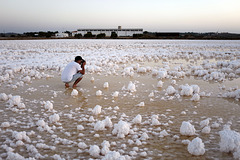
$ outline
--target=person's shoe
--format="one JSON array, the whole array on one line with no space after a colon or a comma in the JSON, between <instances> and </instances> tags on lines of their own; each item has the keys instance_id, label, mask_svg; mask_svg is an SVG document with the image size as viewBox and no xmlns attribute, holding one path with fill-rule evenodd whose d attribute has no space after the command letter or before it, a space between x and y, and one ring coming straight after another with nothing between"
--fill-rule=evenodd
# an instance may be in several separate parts
<instances>
[{"instance_id":1,"label":"person's shoe","mask_svg":"<svg viewBox=\"0 0 240 160\"><path fill-rule=\"evenodd\" d=\"M78 85L73 85L72 88L76 88L77 86Z\"/></svg>"}]
</instances>

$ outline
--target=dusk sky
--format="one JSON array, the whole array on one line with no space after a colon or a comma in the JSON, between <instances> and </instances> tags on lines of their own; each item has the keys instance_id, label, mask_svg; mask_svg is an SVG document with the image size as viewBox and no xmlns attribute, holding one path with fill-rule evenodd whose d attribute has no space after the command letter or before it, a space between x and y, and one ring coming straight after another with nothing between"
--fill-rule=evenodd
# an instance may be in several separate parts
<instances>
[{"instance_id":1,"label":"dusk sky","mask_svg":"<svg viewBox=\"0 0 240 160\"><path fill-rule=\"evenodd\" d=\"M184 32L188 31L199 32L225 32L240 33L240 0L0 0L0 32L17 32L19 33L31 31L73 31L79 28L117 28L117 26L122 26L122 28L141 28L145 31L172 32Z\"/></svg>"}]
</instances>

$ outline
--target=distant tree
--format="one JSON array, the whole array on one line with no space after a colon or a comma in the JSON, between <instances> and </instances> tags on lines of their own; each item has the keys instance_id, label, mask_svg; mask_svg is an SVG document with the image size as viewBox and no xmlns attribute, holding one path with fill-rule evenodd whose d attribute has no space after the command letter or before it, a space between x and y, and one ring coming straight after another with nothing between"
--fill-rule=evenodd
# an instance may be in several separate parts
<instances>
[{"instance_id":1,"label":"distant tree","mask_svg":"<svg viewBox=\"0 0 240 160\"><path fill-rule=\"evenodd\" d=\"M91 32L86 32L88 33L83 36L86 38L90 38L94 37Z\"/></svg>"},{"instance_id":2,"label":"distant tree","mask_svg":"<svg viewBox=\"0 0 240 160\"><path fill-rule=\"evenodd\" d=\"M143 34L133 34L133 38L142 38L143 36Z\"/></svg>"},{"instance_id":3,"label":"distant tree","mask_svg":"<svg viewBox=\"0 0 240 160\"><path fill-rule=\"evenodd\" d=\"M79 39L82 38L82 34L81 33L79 34L75 34L74 37Z\"/></svg>"},{"instance_id":4,"label":"distant tree","mask_svg":"<svg viewBox=\"0 0 240 160\"><path fill-rule=\"evenodd\" d=\"M112 32L111 34L111 38L113 38L114 39L118 37L118 36L116 32Z\"/></svg>"},{"instance_id":5,"label":"distant tree","mask_svg":"<svg viewBox=\"0 0 240 160\"><path fill-rule=\"evenodd\" d=\"M101 33L96 36L98 37L96 38L101 39L106 37L106 34L105 33Z\"/></svg>"}]
</instances>

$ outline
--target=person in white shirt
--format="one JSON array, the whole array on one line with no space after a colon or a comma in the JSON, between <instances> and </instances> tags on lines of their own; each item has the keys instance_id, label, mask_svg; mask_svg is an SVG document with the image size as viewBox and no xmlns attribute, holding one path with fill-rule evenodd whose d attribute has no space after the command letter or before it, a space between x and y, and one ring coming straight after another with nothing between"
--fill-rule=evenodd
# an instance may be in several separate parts
<instances>
[{"instance_id":1,"label":"person in white shirt","mask_svg":"<svg viewBox=\"0 0 240 160\"><path fill-rule=\"evenodd\" d=\"M71 62L68 64L67 65L63 71L61 76L61 80L65 83L65 87L69 88L69 83L74 82L72 87L75 88L77 87L77 83L78 83L82 80L83 76L85 73L85 69L86 61L80 56L76 56L75 59L75 61Z\"/></svg>"}]
</instances>

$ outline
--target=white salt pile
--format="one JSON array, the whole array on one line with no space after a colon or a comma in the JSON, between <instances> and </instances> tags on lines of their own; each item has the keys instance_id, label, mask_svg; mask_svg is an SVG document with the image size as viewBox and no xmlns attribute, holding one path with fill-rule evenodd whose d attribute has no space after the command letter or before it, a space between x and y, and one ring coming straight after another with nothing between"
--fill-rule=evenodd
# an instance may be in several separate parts
<instances>
[{"instance_id":1,"label":"white salt pile","mask_svg":"<svg viewBox=\"0 0 240 160\"><path fill-rule=\"evenodd\" d=\"M1 125L1 127L5 128L10 127L10 123L8 122L3 122Z\"/></svg>"},{"instance_id":2,"label":"white salt pile","mask_svg":"<svg viewBox=\"0 0 240 160\"><path fill-rule=\"evenodd\" d=\"M176 91L174 87L172 86L168 86L167 90L166 88L166 93L169 95L171 95L175 93Z\"/></svg>"},{"instance_id":3,"label":"white salt pile","mask_svg":"<svg viewBox=\"0 0 240 160\"><path fill-rule=\"evenodd\" d=\"M119 93L120 92L116 91L111 95L115 98L117 98L119 94Z\"/></svg>"},{"instance_id":4,"label":"white salt pile","mask_svg":"<svg viewBox=\"0 0 240 160\"><path fill-rule=\"evenodd\" d=\"M129 134L130 128L130 124L126 122L121 120L121 121L118 122L118 124L114 124L114 128L112 132L113 135L117 135L117 137L122 138L123 138L127 135Z\"/></svg>"},{"instance_id":5,"label":"white salt pile","mask_svg":"<svg viewBox=\"0 0 240 160\"><path fill-rule=\"evenodd\" d=\"M101 112L101 110L102 106L98 105L96 105L92 111L93 114L96 115L100 114Z\"/></svg>"},{"instance_id":6,"label":"white salt pile","mask_svg":"<svg viewBox=\"0 0 240 160\"><path fill-rule=\"evenodd\" d=\"M89 150L89 154L92 156L96 158L100 156L100 148L96 145L91 145Z\"/></svg>"},{"instance_id":7,"label":"white salt pile","mask_svg":"<svg viewBox=\"0 0 240 160\"><path fill-rule=\"evenodd\" d=\"M135 124L140 124L142 121L142 116L139 114L131 121Z\"/></svg>"},{"instance_id":8,"label":"white salt pile","mask_svg":"<svg viewBox=\"0 0 240 160\"><path fill-rule=\"evenodd\" d=\"M219 132L220 138L220 144L219 142L220 147L220 151L225 152L232 152L234 156L234 158L240 158L239 150L240 146L240 133L237 132L230 129L230 127L226 127L221 131Z\"/></svg>"},{"instance_id":9,"label":"white salt pile","mask_svg":"<svg viewBox=\"0 0 240 160\"><path fill-rule=\"evenodd\" d=\"M136 86L135 85L131 80L128 85L127 90L131 92L136 92Z\"/></svg>"},{"instance_id":10,"label":"white salt pile","mask_svg":"<svg viewBox=\"0 0 240 160\"><path fill-rule=\"evenodd\" d=\"M180 126L180 131L181 135L183 135L190 136L195 135L195 131L196 131L194 127L190 122L184 121L183 120L181 127Z\"/></svg>"},{"instance_id":11,"label":"white salt pile","mask_svg":"<svg viewBox=\"0 0 240 160\"><path fill-rule=\"evenodd\" d=\"M1 93L0 96L0 100L5 101L9 100L8 99L8 97L5 93Z\"/></svg>"},{"instance_id":12,"label":"white salt pile","mask_svg":"<svg viewBox=\"0 0 240 160\"><path fill-rule=\"evenodd\" d=\"M137 106L142 107L146 106L145 105L145 103L143 102L139 102L141 103L137 104Z\"/></svg>"},{"instance_id":13,"label":"white salt pile","mask_svg":"<svg viewBox=\"0 0 240 160\"><path fill-rule=\"evenodd\" d=\"M77 96L78 95L78 91L75 89L73 89L71 93L71 96Z\"/></svg>"},{"instance_id":14,"label":"white salt pile","mask_svg":"<svg viewBox=\"0 0 240 160\"><path fill-rule=\"evenodd\" d=\"M158 81L157 86L159 88L163 87L163 83L160 79L160 81Z\"/></svg>"},{"instance_id":15,"label":"white salt pile","mask_svg":"<svg viewBox=\"0 0 240 160\"><path fill-rule=\"evenodd\" d=\"M53 110L53 105L50 101L46 101L44 105L44 108L48 110Z\"/></svg>"},{"instance_id":16,"label":"white salt pile","mask_svg":"<svg viewBox=\"0 0 240 160\"><path fill-rule=\"evenodd\" d=\"M101 96L102 95L102 91L101 90L97 90L99 91L96 91L96 96Z\"/></svg>"},{"instance_id":17,"label":"white salt pile","mask_svg":"<svg viewBox=\"0 0 240 160\"><path fill-rule=\"evenodd\" d=\"M109 84L110 83L106 82L103 84L103 88L106 88L104 89L109 88Z\"/></svg>"},{"instance_id":18,"label":"white salt pile","mask_svg":"<svg viewBox=\"0 0 240 160\"><path fill-rule=\"evenodd\" d=\"M60 120L60 116L59 115L55 113L56 114L51 115L49 118L50 122L53 123L58 122Z\"/></svg>"},{"instance_id":19,"label":"white salt pile","mask_svg":"<svg viewBox=\"0 0 240 160\"><path fill-rule=\"evenodd\" d=\"M203 155L205 152L205 146L201 139L198 137L194 138L188 145L188 152L193 155L198 156Z\"/></svg>"}]
</instances>

